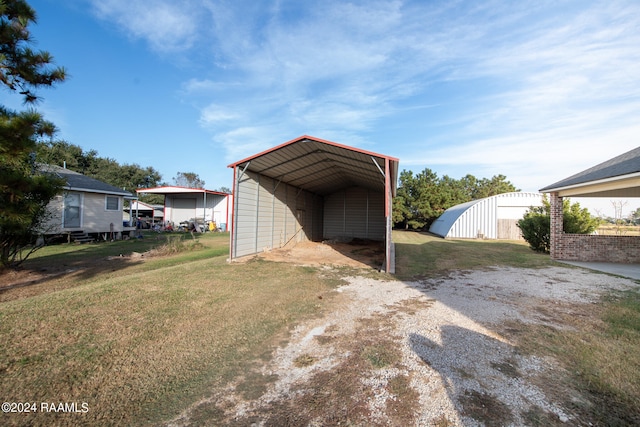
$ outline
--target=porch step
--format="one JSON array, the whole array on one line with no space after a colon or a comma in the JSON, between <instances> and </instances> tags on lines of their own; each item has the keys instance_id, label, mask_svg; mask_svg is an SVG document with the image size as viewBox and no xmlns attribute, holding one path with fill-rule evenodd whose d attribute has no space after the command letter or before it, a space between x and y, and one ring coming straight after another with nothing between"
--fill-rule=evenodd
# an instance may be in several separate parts
<instances>
[{"instance_id":1,"label":"porch step","mask_svg":"<svg viewBox=\"0 0 640 427\"><path fill-rule=\"evenodd\" d=\"M82 243L93 242L94 238L90 236L86 233L83 231L74 231L70 233L70 240L76 243Z\"/></svg>"}]
</instances>

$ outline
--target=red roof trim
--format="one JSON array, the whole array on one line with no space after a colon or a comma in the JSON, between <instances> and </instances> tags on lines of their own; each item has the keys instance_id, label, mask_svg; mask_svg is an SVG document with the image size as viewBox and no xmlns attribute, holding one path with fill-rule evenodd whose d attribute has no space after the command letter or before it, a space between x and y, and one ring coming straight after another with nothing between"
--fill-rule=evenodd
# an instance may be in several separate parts
<instances>
[{"instance_id":1,"label":"red roof trim","mask_svg":"<svg viewBox=\"0 0 640 427\"><path fill-rule=\"evenodd\" d=\"M180 186L159 186L161 187L147 188L141 188L136 190L137 193L149 191L153 191L165 189L181 189L190 190L187 192L206 192L207 194L230 195L227 193L199 188L195 188Z\"/></svg>"},{"instance_id":2,"label":"red roof trim","mask_svg":"<svg viewBox=\"0 0 640 427\"><path fill-rule=\"evenodd\" d=\"M264 151L228 165L229 169L235 167L241 164L277 150L284 147L301 141L307 139L344 149L385 159L389 159L391 161L399 162L399 159L377 153L364 150L358 148L352 147L326 140L307 135L304 135Z\"/></svg>"}]
</instances>

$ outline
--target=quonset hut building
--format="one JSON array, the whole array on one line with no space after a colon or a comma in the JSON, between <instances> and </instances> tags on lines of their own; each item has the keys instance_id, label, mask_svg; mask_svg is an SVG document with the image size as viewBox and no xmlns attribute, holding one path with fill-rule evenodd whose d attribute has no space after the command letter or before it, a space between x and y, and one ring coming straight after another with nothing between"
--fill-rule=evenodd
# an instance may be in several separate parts
<instances>
[{"instance_id":1,"label":"quonset hut building","mask_svg":"<svg viewBox=\"0 0 640 427\"><path fill-rule=\"evenodd\" d=\"M365 239L383 241L385 245L385 260L382 269L394 273L391 212L392 200L395 196L399 159L335 143L310 136L302 136L229 165L233 170L233 199L230 233L230 260L271 249L281 248L289 243L307 240L318 241L333 239Z\"/></svg>"},{"instance_id":2,"label":"quonset hut building","mask_svg":"<svg viewBox=\"0 0 640 427\"><path fill-rule=\"evenodd\" d=\"M532 206L542 206L543 195L539 193L525 192L512 192L497 195L460 204L447 209L431 226L429 232L445 238L477 239L475 238L516 240L522 239L520 231L516 224Z\"/></svg>"}]
</instances>

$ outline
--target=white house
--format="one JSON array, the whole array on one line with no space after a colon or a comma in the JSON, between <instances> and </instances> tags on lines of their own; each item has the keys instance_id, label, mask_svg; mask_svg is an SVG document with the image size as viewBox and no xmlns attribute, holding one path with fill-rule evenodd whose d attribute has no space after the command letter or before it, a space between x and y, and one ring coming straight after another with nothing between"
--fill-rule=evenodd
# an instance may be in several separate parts
<instances>
[{"instance_id":1,"label":"white house","mask_svg":"<svg viewBox=\"0 0 640 427\"><path fill-rule=\"evenodd\" d=\"M123 199L136 199L133 194L106 183L58 166L50 165L41 165L42 170L51 173L64 180L63 192L52 199L48 206L50 217L42 229L43 233L48 235L63 234L72 234L80 236L92 235L110 240L121 238L123 233L133 230L123 226Z\"/></svg>"}]
</instances>

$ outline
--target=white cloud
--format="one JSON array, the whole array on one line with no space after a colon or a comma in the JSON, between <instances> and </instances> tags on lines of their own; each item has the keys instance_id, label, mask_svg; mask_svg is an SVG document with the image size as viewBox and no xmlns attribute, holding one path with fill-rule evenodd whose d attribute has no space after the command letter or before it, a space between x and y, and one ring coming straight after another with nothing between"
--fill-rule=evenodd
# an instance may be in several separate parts
<instances>
[{"instance_id":1,"label":"white cloud","mask_svg":"<svg viewBox=\"0 0 640 427\"><path fill-rule=\"evenodd\" d=\"M457 178L467 173L489 176L503 173L518 187L525 190L537 190L632 149L637 146L637 137L640 133L640 124L612 130L587 132L574 132L555 129L551 130L542 129L537 132L505 135L489 139L477 140L456 145L454 149L443 144L439 147L425 150L414 156L401 156L402 163L407 169L427 167L437 171L450 169L455 170L465 170Z\"/></svg>"},{"instance_id":2,"label":"white cloud","mask_svg":"<svg viewBox=\"0 0 640 427\"><path fill-rule=\"evenodd\" d=\"M200 122L204 127L213 126L217 124L217 123L224 122L236 121L242 118L242 115L236 112L229 110L222 106L214 104L211 104L203 109L201 113Z\"/></svg>"},{"instance_id":3,"label":"white cloud","mask_svg":"<svg viewBox=\"0 0 640 427\"><path fill-rule=\"evenodd\" d=\"M163 52L171 52L185 49L191 47L197 34L197 3L189 2L175 2L167 0L91 0L94 12L100 19L115 23L126 36L146 40L154 51Z\"/></svg>"},{"instance_id":4,"label":"white cloud","mask_svg":"<svg viewBox=\"0 0 640 427\"><path fill-rule=\"evenodd\" d=\"M272 147L292 138L281 135L278 130L267 125L261 126L251 126L239 127L229 131L216 134L213 138L213 145L217 147L222 146L226 153L225 159L229 163L235 162Z\"/></svg>"},{"instance_id":5,"label":"white cloud","mask_svg":"<svg viewBox=\"0 0 640 427\"><path fill-rule=\"evenodd\" d=\"M468 165L489 174L504 173L519 186L536 189L595 163L593 151L604 149L613 156L625 151L638 141L637 112L640 108L640 32L640 9L634 2L594 3L570 1L559 4L536 2L433 2L326 2L310 4L283 0L267 7L259 2L203 2L212 21L212 74L186 82L184 96L209 96L216 101L201 110L201 124L213 130L215 143L223 146L231 162L252 153L249 149L263 149L305 133L341 142L367 144L396 125L388 120L425 105L431 106L412 123L406 122L415 143L408 151L396 139L391 146L404 165L429 165L454 168ZM435 130L430 134L416 136L421 128ZM567 170L567 158L575 168Z\"/></svg>"},{"instance_id":6,"label":"white cloud","mask_svg":"<svg viewBox=\"0 0 640 427\"><path fill-rule=\"evenodd\" d=\"M215 92L232 88L238 89L241 85L241 83L232 83L209 80L210 79L198 79L192 78L183 84L182 88L186 96L187 95L210 95Z\"/></svg>"},{"instance_id":7,"label":"white cloud","mask_svg":"<svg viewBox=\"0 0 640 427\"><path fill-rule=\"evenodd\" d=\"M489 174L502 173L518 185L527 189L540 188L637 146L640 128L637 122L637 113L640 109L640 84L633 76L640 75L640 35L637 31L640 9L618 4L611 6L595 3L577 13L549 14L537 21L525 22L508 38L486 33L478 41L467 40L471 45L463 64L450 63L460 67L453 74L458 82L475 81L491 87L470 87L466 103L457 103L458 110L449 112L440 122L446 124L446 133L423 136L425 149L417 156L411 150L400 157L404 165L429 166L435 169L462 168L480 170ZM454 129L450 123L458 123Z\"/></svg>"}]
</instances>

